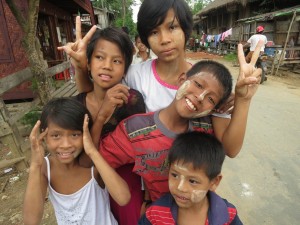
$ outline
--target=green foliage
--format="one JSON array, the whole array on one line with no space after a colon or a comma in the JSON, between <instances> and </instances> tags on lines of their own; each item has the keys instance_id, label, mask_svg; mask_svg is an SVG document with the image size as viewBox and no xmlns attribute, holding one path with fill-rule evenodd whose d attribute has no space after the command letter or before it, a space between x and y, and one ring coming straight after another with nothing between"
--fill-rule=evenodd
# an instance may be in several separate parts
<instances>
[{"instance_id":1,"label":"green foliage","mask_svg":"<svg viewBox=\"0 0 300 225\"><path fill-rule=\"evenodd\" d=\"M136 33L136 26L132 18L132 9L131 7L136 4L136 0L96 0L98 1L93 1L93 5L102 8L106 8L114 13L115 17L114 26L119 27L125 26L128 27L129 33L129 34L132 38ZM125 7L126 12L125 13L125 19L123 22L123 7ZM125 3L125 6L122 4Z\"/></svg>"},{"instance_id":2,"label":"green foliage","mask_svg":"<svg viewBox=\"0 0 300 225\"><path fill-rule=\"evenodd\" d=\"M39 118L40 118L42 110L37 107L33 109L24 115L20 120L20 122L24 125L29 125L32 129Z\"/></svg>"},{"instance_id":3,"label":"green foliage","mask_svg":"<svg viewBox=\"0 0 300 225\"><path fill-rule=\"evenodd\" d=\"M197 14L197 13L210 3L214 0L185 0L188 4L189 5L193 15Z\"/></svg>"},{"instance_id":4,"label":"green foliage","mask_svg":"<svg viewBox=\"0 0 300 225\"><path fill-rule=\"evenodd\" d=\"M237 61L237 54L235 53L229 53L225 55L224 56L223 58L228 61L230 62Z\"/></svg>"}]
</instances>

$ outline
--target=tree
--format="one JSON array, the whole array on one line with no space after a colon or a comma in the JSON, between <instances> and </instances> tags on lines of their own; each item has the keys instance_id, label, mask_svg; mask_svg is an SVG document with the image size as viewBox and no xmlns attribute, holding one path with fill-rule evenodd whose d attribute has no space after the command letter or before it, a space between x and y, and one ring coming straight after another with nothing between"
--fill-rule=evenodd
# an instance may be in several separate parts
<instances>
[{"instance_id":1,"label":"tree","mask_svg":"<svg viewBox=\"0 0 300 225\"><path fill-rule=\"evenodd\" d=\"M131 6L132 6L137 3L136 2L135 0L121 0L123 1L117 0L99 0L93 2L93 5L98 7L105 8L114 12L116 18L114 22L114 25L118 27L122 27L126 26L128 28L130 36L134 36L136 33L136 28L132 18L132 10Z\"/></svg>"},{"instance_id":2,"label":"tree","mask_svg":"<svg viewBox=\"0 0 300 225\"><path fill-rule=\"evenodd\" d=\"M190 7L193 15L195 15L197 13L210 3L214 1L215 0L186 0L186 1Z\"/></svg>"},{"instance_id":3,"label":"tree","mask_svg":"<svg viewBox=\"0 0 300 225\"><path fill-rule=\"evenodd\" d=\"M35 80L37 84L37 89L40 100L43 105L50 99L50 83L45 73L48 67L47 62L43 59L43 55L39 41L36 35L37 25L39 10L39 6L40 0L28 0L28 11L26 15L22 14L20 10L13 0L6 0L9 7L16 19L22 30L24 35L22 39L22 45L26 53L28 58L31 71Z\"/></svg>"}]
</instances>

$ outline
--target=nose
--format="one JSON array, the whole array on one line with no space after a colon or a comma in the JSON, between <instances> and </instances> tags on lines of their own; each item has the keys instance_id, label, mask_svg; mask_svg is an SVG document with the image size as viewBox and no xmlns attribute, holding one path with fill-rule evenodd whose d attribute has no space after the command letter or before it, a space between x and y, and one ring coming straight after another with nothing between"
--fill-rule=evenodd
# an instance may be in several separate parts
<instances>
[{"instance_id":1,"label":"nose","mask_svg":"<svg viewBox=\"0 0 300 225\"><path fill-rule=\"evenodd\" d=\"M71 141L69 137L66 137L62 138L60 147L65 148L67 148L71 146Z\"/></svg>"},{"instance_id":2,"label":"nose","mask_svg":"<svg viewBox=\"0 0 300 225\"><path fill-rule=\"evenodd\" d=\"M205 90L201 93L200 94L199 96L196 96L199 102L203 101L205 97L208 92L209 91Z\"/></svg>"},{"instance_id":3,"label":"nose","mask_svg":"<svg viewBox=\"0 0 300 225\"><path fill-rule=\"evenodd\" d=\"M186 190L186 184L185 177L181 176L179 182L177 189L182 192L185 192Z\"/></svg>"},{"instance_id":4,"label":"nose","mask_svg":"<svg viewBox=\"0 0 300 225\"><path fill-rule=\"evenodd\" d=\"M112 68L112 63L110 59L106 58L103 62L103 69L111 70Z\"/></svg>"},{"instance_id":5,"label":"nose","mask_svg":"<svg viewBox=\"0 0 300 225\"><path fill-rule=\"evenodd\" d=\"M171 40L170 35L171 35L169 31L161 31L161 42L162 44L166 44L170 42Z\"/></svg>"}]
</instances>

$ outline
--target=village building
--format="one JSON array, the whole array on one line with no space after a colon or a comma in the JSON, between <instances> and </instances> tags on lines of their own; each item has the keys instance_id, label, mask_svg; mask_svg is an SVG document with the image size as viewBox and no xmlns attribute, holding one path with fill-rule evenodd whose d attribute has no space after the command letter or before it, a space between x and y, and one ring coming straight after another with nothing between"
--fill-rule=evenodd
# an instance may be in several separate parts
<instances>
[{"instance_id":1,"label":"village building","mask_svg":"<svg viewBox=\"0 0 300 225\"><path fill-rule=\"evenodd\" d=\"M57 47L66 44L67 42L74 41L75 35L75 16L79 14L83 14L87 15L90 25L95 24L95 18L93 8L91 2L88 0L66 0L62 1L58 0L40 0L39 13L37 27L37 37L39 40L44 59L47 61L49 68L66 60L66 55L62 52L57 51ZM21 43L22 39L22 31L5 0L0 0L0 78L6 77L16 72L21 71L29 66L27 57ZM16 88L9 91L3 94L2 99L7 100L33 98L33 91L29 88L31 81L26 81ZM18 7L25 16L28 8L27 1L15 1Z\"/></svg>"},{"instance_id":2,"label":"village building","mask_svg":"<svg viewBox=\"0 0 300 225\"><path fill-rule=\"evenodd\" d=\"M276 63L279 68L279 65L288 64L294 64L294 66L299 63L300 55L300 6L299 2L290 0L282 1L236 0L215 0L197 13L194 17L194 32L200 36L204 33L206 36L206 45L210 51L226 54L231 51L232 52L236 51L236 47L238 43L244 43L249 39L251 35L255 34L257 25L263 26L265 30L264 33L269 41L265 52L272 57L279 52L279 59L272 62L272 72Z\"/></svg>"}]
</instances>

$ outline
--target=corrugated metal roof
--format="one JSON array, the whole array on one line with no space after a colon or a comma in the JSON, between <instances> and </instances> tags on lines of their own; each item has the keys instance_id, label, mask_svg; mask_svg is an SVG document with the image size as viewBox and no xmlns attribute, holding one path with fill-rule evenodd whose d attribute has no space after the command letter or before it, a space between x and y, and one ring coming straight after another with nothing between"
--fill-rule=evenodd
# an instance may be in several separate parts
<instances>
[{"instance_id":1,"label":"corrugated metal roof","mask_svg":"<svg viewBox=\"0 0 300 225\"><path fill-rule=\"evenodd\" d=\"M248 0L216 0L214 1L209 4L204 8L197 13L197 15L201 15L209 12L210 11L226 5L229 4L241 4L246 5L247 1Z\"/></svg>"},{"instance_id":2,"label":"corrugated metal roof","mask_svg":"<svg viewBox=\"0 0 300 225\"><path fill-rule=\"evenodd\" d=\"M275 17L278 17L288 15L294 13L296 11L298 13L300 13L300 5L298 6L297 6L280 10L264 14L259 15L257 16L245 18L238 20L238 22L243 22L247 23L255 21L262 21L271 20Z\"/></svg>"}]
</instances>

